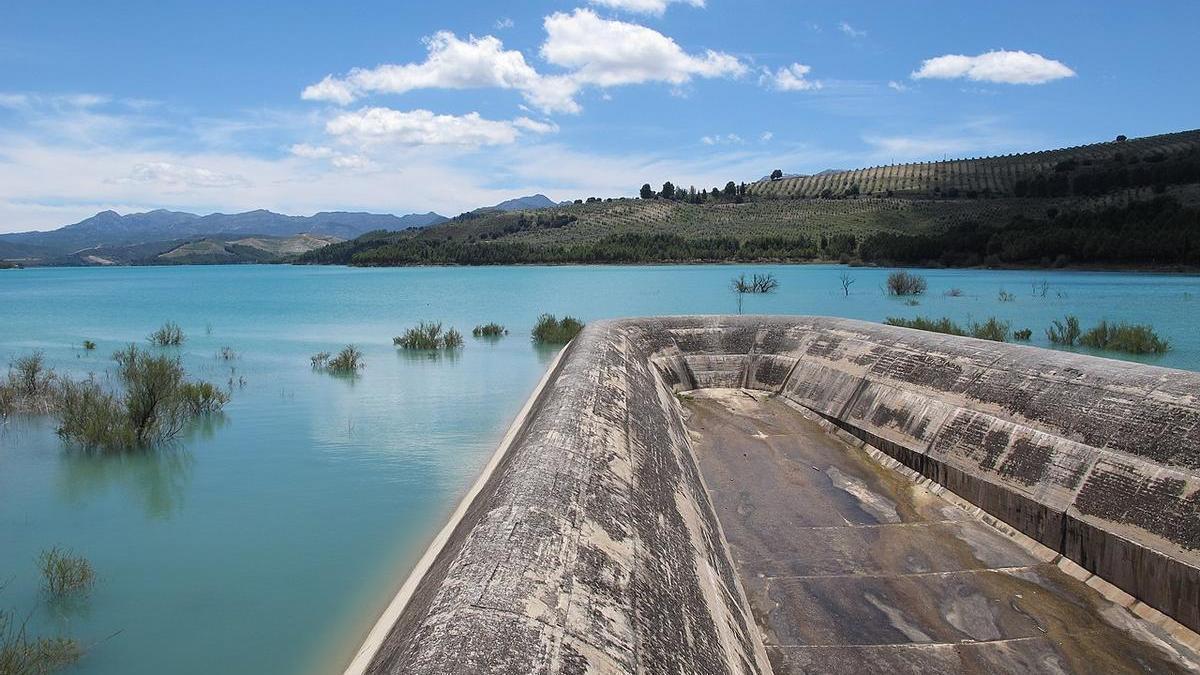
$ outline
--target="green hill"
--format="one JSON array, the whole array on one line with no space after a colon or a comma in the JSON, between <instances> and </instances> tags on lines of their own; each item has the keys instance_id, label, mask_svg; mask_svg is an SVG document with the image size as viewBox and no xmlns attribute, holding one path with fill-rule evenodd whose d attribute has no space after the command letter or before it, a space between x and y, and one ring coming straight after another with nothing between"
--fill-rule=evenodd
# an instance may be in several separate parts
<instances>
[{"instance_id":1,"label":"green hill","mask_svg":"<svg viewBox=\"0 0 1200 675\"><path fill-rule=\"evenodd\" d=\"M1196 131L1007 157L895 166L729 186L719 192L696 195L679 191L674 199L606 199L530 211L476 211L426 229L397 232L377 231L298 256L297 262L367 265L566 263L855 260L958 265L995 264L1200 265L1200 234L1194 224L1200 200L1200 133ZM1016 245L1012 239L1040 242L1037 247ZM1106 242L1102 247L1088 244L1089 237ZM815 190L827 196L802 196Z\"/></svg>"}]
</instances>

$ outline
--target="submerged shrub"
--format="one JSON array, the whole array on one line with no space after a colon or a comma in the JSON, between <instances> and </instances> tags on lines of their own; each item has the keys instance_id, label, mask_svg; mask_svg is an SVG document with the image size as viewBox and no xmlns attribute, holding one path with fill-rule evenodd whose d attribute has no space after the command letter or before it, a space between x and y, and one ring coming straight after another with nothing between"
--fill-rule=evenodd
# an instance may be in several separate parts
<instances>
[{"instance_id":1,"label":"submerged shrub","mask_svg":"<svg viewBox=\"0 0 1200 675\"><path fill-rule=\"evenodd\" d=\"M96 349L96 342L89 340L85 340L81 343L84 350L91 351Z\"/></svg>"},{"instance_id":2,"label":"submerged shrub","mask_svg":"<svg viewBox=\"0 0 1200 675\"><path fill-rule=\"evenodd\" d=\"M229 394L205 380L198 382L184 382L180 387L180 396L186 409L194 416L216 413L220 411L229 400Z\"/></svg>"},{"instance_id":3,"label":"submerged shrub","mask_svg":"<svg viewBox=\"0 0 1200 675\"><path fill-rule=\"evenodd\" d=\"M961 297L965 294L961 289L957 288L951 288L944 292L944 296L949 297Z\"/></svg>"},{"instance_id":4,"label":"submerged shrub","mask_svg":"<svg viewBox=\"0 0 1200 675\"><path fill-rule=\"evenodd\" d=\"M452 328L444 332L440 322L420 322L417 327L408 328L402 336L393 337L393 344L403 349L416 350L456 349L463 345L463 339L461 333Z\"/></svg>"},{"instance_id":5,"label":"submerged shrub","mask_svg":"<svg viewBox=\"0 0 1200 675\"><path fill-rule=\"evenodd\" d=\"M493 322L488 323L475 326L472 332L474 337L499 337L508 334L507 330L503 325Z\"/></svg>"},{"instance_id":6,"label":"submerged shrub","mask_svg":"<svg viewBox=\"0 0 1200 675\"><path fill-rule=\"evenodd\" d=\"M998 300L1001 302L1011 302L1015 301L1015 295L1011 293L1004 290L1000 290L998 296Z\"/></svg>"},{"instance_id":7,"label":"submerged shrub","mask_svg":"<svg viewBox=\"0 0 1200 675\"><path fill-rule=\"evenodd\" d=\"M885 321L886 325L903 327L926 331L954 335L965 336L969 333L949 318L934 319L919 317L908 319L897 317L888 317Z\"/></svg>"},{"instance_id":8,"label":"submerged shrub","mask_svg":"<svg viewBox=\"0 0 1200 675\"><path fill-rule=\"evenodd\" d=\"M1159 337L1149 325L1137 325L1124 322L1112 324L1102 320L1098 325L1085 333L1079 339L1079 343L1084 346L1099 349L1125 352L1134 354L1163 353L1170 349L1169 343Z\"/></svg>"},{"instance_id":9,"label":"submerged shrub","mask_svg":"<svg viewBox=\"0 0 1200 675\"><path fill-rule=\"evenodd\" d=\"M82 655L82 650L77 641L65 637L43 638L32 638L27 635L23 624L17 624L8 612L0 611L0 673L18 675L42 675L60 670L78 661Z\"/></svg>"},{"instance_id":10,"label":"submerged shrub","mask_svg":"<svg viewBox=\"0 0 1200 675\"><path fill-rule=\"evenodd\" d=\"M1019 330L1013 332L1013 336L1015 340L1022 341L1027 341L1031 340L1033 331L1028 328L1023 329Z\"/></svg>"},{"instance_id":11,"label":"submerged shrub","mask_svg":"<svg viewBox=\"0 0 1200 675\"><path fill-rule=\"evenodd\" d=\"M347 345L335 356L328 360L326 368L332 373L343 374L353 374L363 367L362 353L353 345Z\"/></svg>"},{"instance_id":12,"label":"submerged shrub","mask_svg":"<svg viewBox=\"0 0 1200 675\"><path fill-rule=\"evenodd\" d=\"M38 566L41 572L45 591L53 598L59 598L74 594L82 594L90 591L95 582L96 575L89 561L84 557L56 547L41 551L38 560Z\"/></svg>"},{"instance_id":13,"label":"submerged shrub","mask_svg":"<svg viewBox=\"0 0 1200 675\"><path fill-rule=\"evenodd\" d=\"M983 323L972 322L970 325L970 335L976 338L1000 342L1006 342L1008 338L1011 324L1008 322L999 320L994 317L991 317Z\"/></svg>"},{"instance_id":14,"label":"submerged shrub","mask_svg":"<svg viewBox=\"0 0 1200 675\"><path fill-rule=\"evenodd\" d=\"M16 413L43 414L51 412L56 404L58 396L57 377L53 370L47 367L42 352L36 352L15 359L11 364L6 377L0 381L0 418Z\"/></svg>"},{"instance_id":15,"label":"submerged shrub","mask_svg":"<svg viewBox=\"0 0 1200 675\"><path fill-rule=\"evenodd\" d=\"M158 346L177 346L182 345L186 338L180 326L174 322L168 321L147 338L152 344Z\"/></svg>"},{"instance_id":16,"label":"submerged shrub","mask_svg":"<svg viewBox=\"0 0 1200 675\"><path fill-rule=\"evenodd\" d=\"M1072 315L1067 315L1063 321L1055 320L1050 328L1046 332L1047 336L1051 343L1067 346L1074 346L1081 335L1081 330L1078 318Z\"/></svg>"},{"instance_id":17,"label":"submerged shrub","mask_svg":"<svg viewBox=\"0 0 1200 675\"><path fill-rule=\"evenodd\" d=\"M217 359L224 361L230 361L237 360L239 357L238 353L229 346L223 346L217 353Z\"/></svg>"},{"instance_id":18,"label":"submerged shrub","mask_svg":"<svg viewBox=\"0 0 1200 675\"><path fill-rule=\"evenodd\" d=\"M324 369L327 365L331 355L328 351L321 351L310 357L312 367L315 369Z\"/></svg>"},{"instance_id":19,"label":"submerged shrub","mask_svg":"<svg viewBox=\"0 0 1200 675\"><path fill-rule=\"evenodd\" d=\"M62 438L89 450L112 451L150 447L173 439L195 416L218 412L228 400L228 396L206 382L186 382L184 369L177 358L151 354L132 345L114 354L120 386L120 395L105 390L93 379L77 382L65 381L61 389L59 410L60 422L57 432Z\"/></svg>"},{"instance_id":20,"label":"submerged shrub","mask_svg":"<svg viewBox=\"0 0 1200 675\"><path fill-rule=\"evenodd\" d=\"M537 343L548 344L565 344L571 341L583 328L585 324L571 316L565 316L560 320L550 314L543 314L539 318L531 333L532 340Z\"/></svg>"},{"instance_id":21,"label":"submerged shrub","mask_svg":"<svg viewBox=\"0 0 1200 675\"><path fill-rule=\"evenodd\" d=\"M898 296L922 295L927 289L927 283L924 277L919 275L913 274L903 270L889 273L886 283L887 291L889 295Z\"/></svg>"}]
</instances>

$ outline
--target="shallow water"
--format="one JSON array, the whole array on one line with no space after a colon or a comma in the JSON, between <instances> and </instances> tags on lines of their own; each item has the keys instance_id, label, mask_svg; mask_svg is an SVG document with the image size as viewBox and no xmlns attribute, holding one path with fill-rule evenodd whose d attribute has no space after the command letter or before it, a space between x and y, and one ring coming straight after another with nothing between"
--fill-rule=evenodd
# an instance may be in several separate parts
<instances>
[{"instance_id":1,"label":"shallow water","mask_svg":"<svg viewBox=\"0 0 1200 675\"><path fill-rule=\"evenodd\" d=\"M0 605L28 617L31 633L65 632L91 646L77 670L87 673L325 672L344 664L420 552L474 478L554 354L529 344L528 333L539 312L572 313L586 320L633 315L735 312L729 279L739 271L774 273L782 283L777 294L745 298L746 313L821 314L880 321L888 316L949 316L961 322L995 316L1034 330L1034 345L1046 345L1045 326L1068 312L1079 316L1085 327L1103 318L1150 323L1174 345L1169 354L1140 361L1200 371L1200 276L1067 272L925 271L931 289L915 308L882 294L886 271L828 266L556 267L356 269L329 267L243 266L0 271L0 360L41 349L60 371L106 375L113 351L174 319L189 336L179 353L192 375L234 386L225 414L159 454L93 459L63 450L49 419L11 420L0 428L0 584ZM40 594L35 562L38 551L56 544L87 555L101 576L91 597L70 607L50 606ZM415 356L394 350L390 338L420 320L440 320L469 336L458 356ZM367 366L352 381L311 371L307 357L352 342L364 350ZM488 321L504 322L512 333L499 341L472 340L469 328ZM846 298L837 279L846 270L857 280ZM240 355L229 363L215 355L225 345ZM1048 281L1046 297L1034 296L1033 282ZM92 354L77 348L85 338L99 344ZM1017 296L1012 303L996 299L1002 288ZM949 288L962 289L961 298L942 295Z\"/></svg>"}]
</instances>

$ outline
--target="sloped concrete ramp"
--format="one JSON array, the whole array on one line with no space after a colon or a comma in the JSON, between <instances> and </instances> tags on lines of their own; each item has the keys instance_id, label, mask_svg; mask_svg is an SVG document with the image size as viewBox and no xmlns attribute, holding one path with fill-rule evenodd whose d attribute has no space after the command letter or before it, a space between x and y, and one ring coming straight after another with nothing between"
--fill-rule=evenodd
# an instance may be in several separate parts
<instances>
[{"instance_id":1,"label":"sloped concrete ramp","mask_svg":"<svg viewBox=\"0 0 1200 675\"><path fill-rule=\"evenodd\" d=\"M1200 496L1200 374L837 319L805 317L676 317L599 322L588 327L554 364L483 475L361 648L349 673L766 673L775 667L796 672L915 671L1099 672L1082 666L1078 656L1092 648L1102 672L1192 668L1196 628L1200 628ZM680 399L702 389L742 389L757 408L747 415L796 431L779 404L840 439L806 433L796 447L815 454L764 458L727 478L750 486L747 506L778 521L739 522L720 481L702 477L717 465L696 458L708 436L690 437ZM776 480L799 471L805 461L813 475L793 484ZM866 454L882 473L864 473L854 453ZM719 427L732 430L748 418L732 416Z\"/></svg>"},{"instance_id":2,"label":"sloped concrete ramp","mask_svg":"<svg viewBox=\"0 0 1200 675\"><path fill-rule=\"evenodd\" d=\"M1191 650L1168 633L1134 619L1128 611L1060 569L1049 556L1025 548L959 506L832 435L774 395L738 389L708 389L684 397L685 416L699 463L775 673L897 673L1028 672L1053 673L1186 672L1193 664Z\"/></svg>"}]
</instances>

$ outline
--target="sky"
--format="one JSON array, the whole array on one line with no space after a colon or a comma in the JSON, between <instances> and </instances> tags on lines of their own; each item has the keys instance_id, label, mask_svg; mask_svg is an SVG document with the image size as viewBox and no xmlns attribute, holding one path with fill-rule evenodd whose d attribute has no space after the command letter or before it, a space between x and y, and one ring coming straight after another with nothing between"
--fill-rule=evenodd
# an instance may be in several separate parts
<instances>
[{"instance_id":1,"label":"sky","mask_svg":"<svg viewBox=\"0 0 1200 675\"><path fill-rule=\"evenodd\" d=\"M543 193L556 200L633 195L644 182L702 187L758 179L777 168L793 173L1036 150L1199 128L1200 92L1193 69L1200 60L1200 2L1081 0L1046 2L730 0L557 0L510 2L352 2L129 0L121 1L6 1L0 28L0 232L53 229L109 208L124 213L161 208L207 213L264 208L300 216L330 210L457 213L522 195Z\"/></svg>"}]
</instances>

